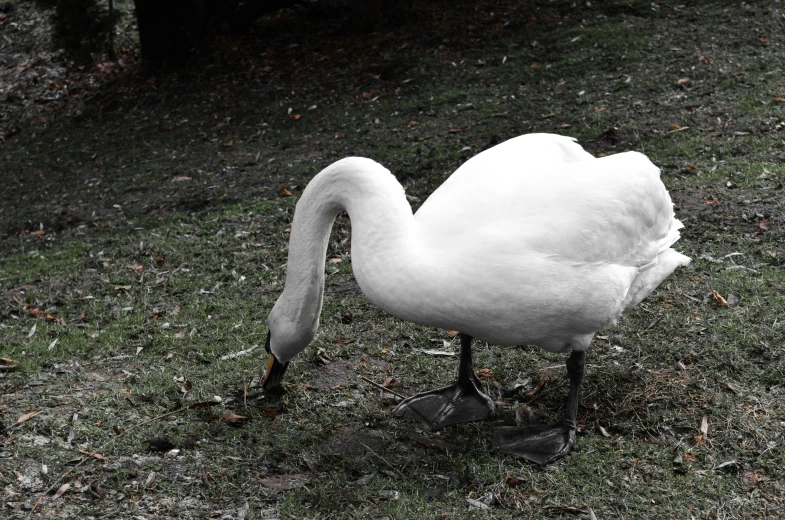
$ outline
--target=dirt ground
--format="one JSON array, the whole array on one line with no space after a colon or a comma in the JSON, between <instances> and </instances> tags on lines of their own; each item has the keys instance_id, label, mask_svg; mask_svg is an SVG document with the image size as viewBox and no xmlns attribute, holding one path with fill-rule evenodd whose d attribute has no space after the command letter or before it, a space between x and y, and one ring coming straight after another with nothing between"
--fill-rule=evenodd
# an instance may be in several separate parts
<instances>
[{"instance_id":1,"label":"dirt ground","mask_svg":"<svg viewBox=\"0 0 785 520\"><path fill-rule=\"evenodd\" d=\"M785 351L782 344L785 127L785 9L780 2L507 1L422 2L361 32L346 5L288 10L262 18L241 36L215 35L207 51L179 70L151 77L140 73L132 16L120 21L117 61L97 57L95 67L72 68L50 48L47 17L22 1L0 5L0 516L55 518L780 518L785 500ZM578 448L566 458L544 468L490 452L490 428L531 412L545 421L559 416L567 390L563 357L527 347L476 346L475 365L498 410L497 420L431 431L391 416L400 397L450 382L455 368L456 334L400 322L365 299L351 274L350 220L339 215L330 241L321 332L315 341L288 369L285 396L266 395L257 387L265 366L265 318L283 287L289 228L296 200L311 176L333 161L349 155L372 157L394 172L415 209L464 160L508 138L530 132L570 134L594 155L640 150L659 166L684 228L677 248L694 259L612 329L600 331L589 351L587 379L580 403Z\"/></svg>"}]
</instances>

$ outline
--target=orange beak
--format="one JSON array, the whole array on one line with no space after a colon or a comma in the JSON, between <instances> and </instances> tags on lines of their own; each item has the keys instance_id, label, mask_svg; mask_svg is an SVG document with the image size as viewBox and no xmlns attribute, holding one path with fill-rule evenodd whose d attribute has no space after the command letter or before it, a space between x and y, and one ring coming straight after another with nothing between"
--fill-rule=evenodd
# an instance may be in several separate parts
<instances>
[{"instance_id":1,"label":"orange beak","mask_svg":"<svg viewBox=\"0 0 785 520\"><path fill-rule=\"evenodd\" d=\"M268 392L276 392L283 391L281 385L281 381L288 365L288 363L280 363L270 351L270 333L268 330L265 347L269 355L266 373L262 385L263 389Z\"/></svg>"}]
</instances>

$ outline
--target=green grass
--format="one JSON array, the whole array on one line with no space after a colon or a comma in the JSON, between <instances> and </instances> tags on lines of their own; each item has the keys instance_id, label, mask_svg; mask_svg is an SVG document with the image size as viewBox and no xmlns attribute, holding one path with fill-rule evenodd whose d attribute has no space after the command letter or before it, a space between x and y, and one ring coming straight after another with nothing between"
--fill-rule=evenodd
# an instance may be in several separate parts
<instances>
[{"instance_id":1,"label":"green grass","mask_svg":"<svg viewBox=\"0 0 785 520\"><path fill-rule=\"evenodd\" d=\"M183 89L171 78L156 81L156 89L133 89L133 77L108 96L123 110L103 112L100 98L79 118L63 114L33 138L5 142L4 171L20 180L43 171L27 191L9 181L0 216L0 356L19 361L21 370L0 375L0 486L5 516L18 517L88 449L108 458L90 460L62 481L73 485L60 499L45 498L41 516L203 518L235 515L247 504L246 518L568 518L585 504L600 518L777 518L785 497L782 448L785 414L783 335L783 149L781 132L783 85L774 72L783 68L777 6L704 2L682 7L638 2L593 6L529 2L457 6L451 16L470 18L474 33L441 45L443 17L421 7L422 22L391 36L381 30L365 46L336 30L332 54L308 37L292 50L285 31L249 60L279 76L234 76L242 67L214 73L205 91ZM490 424L462 425L434 433L391 416L395 401L361 379L392 380L391 389L406 395L450 381L457 360L419 353L455 340L447 332L399 322L371 304L354 284L347 246L352 229L345 215L336 222L327 255L343 261L328 264L322 326L314 343L288 368L286 396L263 395L255 388L265 368L265 318L284 285L288 230L297 195L316 171L344 155L370 156L386 165L421 202L462 162L492 142L528 132L555 132L574 136L595 155L640 149L659 165L685 225L678 249L693 258L615 327L600 332L591 349L578 418L582 430L575 453L545 469L490 452ZM559 416L567 391L563 357L531 348L476 346L476 368L493 371L485 390L496 399L500 422L512 424L519 402L500 398L498 387L549 380L528 405L544 421ZM264 486L264 478L302 474L305 484L287 491ZM307 71L324 64L306 57L327 52L333 66L314 84ZM149 449L154 438L165 438L181 452L174 456ZM489 511L471 510L467 501L495 498ZM729 307L718 306L711 292L740 298ZM218 420L226 409L246 419L235 423ZM16 419L35 410L42 413L15 427ZM496 29L490 11L513 27ZM249 357L220 358L255 346ZM218 396L221 405L189 408ZM709 436L696 441L705 415ZM318 361L317 349L324 349L330 364Z\"/></svg>"}]
</instances>

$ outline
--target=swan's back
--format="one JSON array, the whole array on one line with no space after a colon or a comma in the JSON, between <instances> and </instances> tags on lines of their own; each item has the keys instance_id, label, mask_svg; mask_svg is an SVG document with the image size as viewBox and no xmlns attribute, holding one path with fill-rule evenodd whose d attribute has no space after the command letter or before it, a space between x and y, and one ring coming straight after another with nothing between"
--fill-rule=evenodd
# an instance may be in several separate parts
<instances>
[{"instance_id":1,"label":"swan's back","mask_svg":"<svg viewBox=\"0 0 785 520\"><path fill-rule=\"evenodd\" d=\"M571 138L548 134L529 134L509 140L472 158L463 165L424 203L415 216L431 238L488 246L494 254L519 254L523 251L555 256L561 261L572 263L609 263L644 267L677 240L679 223L674 218L671 200L659 177L659 170L641 153L628 152L597 159L586 152Z\"/></svg>"}]
</instances>

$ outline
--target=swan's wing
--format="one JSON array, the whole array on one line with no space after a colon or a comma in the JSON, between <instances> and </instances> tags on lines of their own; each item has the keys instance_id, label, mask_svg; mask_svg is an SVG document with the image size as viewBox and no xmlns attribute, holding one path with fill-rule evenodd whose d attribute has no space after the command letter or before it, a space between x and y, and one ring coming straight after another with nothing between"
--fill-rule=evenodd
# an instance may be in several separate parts
<instances>
[{"instance_id":1,"label":"swan's wing","mask_svg":"<svg viewBox=\"0 0 785 520\"><path fill-rule=\"evenodd\" d=\"M560 170L563 166L579 162L595 160L593 156L584 150L573 138L552 134L527 134L513 138L480 153L467 161L445 180L443 184L424 202L417 212L417 218L437 224L441 221L451 220L445 216L460 210L456 205L469 204L478 209L495 206L500 198L504 200L507 196L528 184L538 176Z\"/></svg>"},{"instance_id":2,"label":"swan's wing","mask_svg":"<svg viewBox=\"0 0 785 520\"><path fill-rule=\"evenodd\" d=\"M566 263L583 264L594 263L623 265L646 269L654 265L658 255L677 240L680 223L674 218L671 199L659 178L659 169L640 153L631 152L595 159L569 138L536 134L510 140L477 156L466 163L431 196L415 215L430 239L447 248L452 244L483 248L488 256L519 256L523 259L530 254L544 255Z\"/></svg>"}]
</instances>

